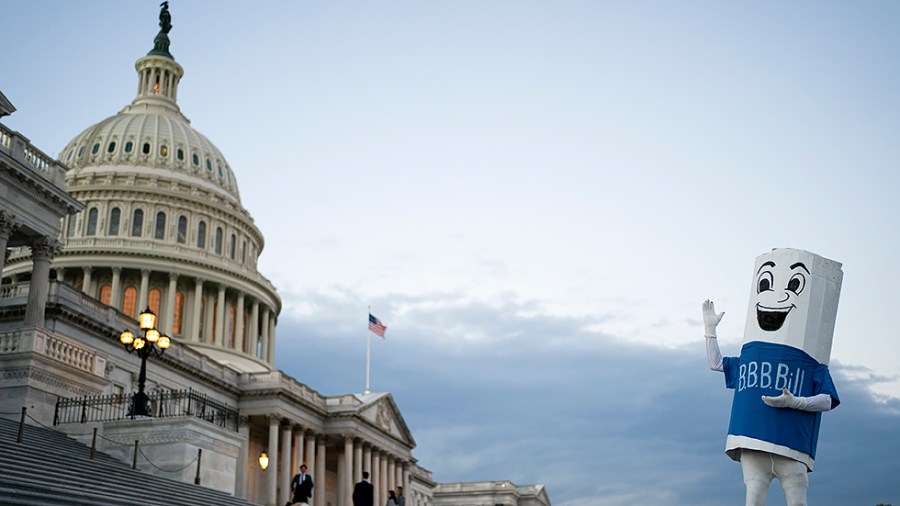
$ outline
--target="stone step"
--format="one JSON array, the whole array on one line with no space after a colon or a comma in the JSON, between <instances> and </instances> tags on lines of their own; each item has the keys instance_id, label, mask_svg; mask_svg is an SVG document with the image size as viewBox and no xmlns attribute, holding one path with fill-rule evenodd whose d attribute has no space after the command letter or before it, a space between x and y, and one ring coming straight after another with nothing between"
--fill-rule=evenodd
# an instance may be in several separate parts
<instances>
[{"instance_id":1,"label":"stone step","mask_svg":"<svg viewBox=\"0 0 900 506\"><path fill-rule=\"evenodd\" d=\"M19 425L17 421L0 418L0 504L31 505L70 505L122 506L139 504L143 506L198 506L223 505L246 506L251 503L226 493L203 487L141 472L101 452L97 452L94 461L89 458L90 448L60 432L40 426L26 425L22 444L16 442Z\"/></svg>"}]
</instances>

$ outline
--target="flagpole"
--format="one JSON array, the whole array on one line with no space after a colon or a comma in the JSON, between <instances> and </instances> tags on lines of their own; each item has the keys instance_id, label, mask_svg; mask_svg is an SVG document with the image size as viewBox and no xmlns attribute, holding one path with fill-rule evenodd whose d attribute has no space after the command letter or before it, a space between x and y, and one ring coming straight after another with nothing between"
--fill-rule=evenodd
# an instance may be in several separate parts
<instances>
[{"instance_id":1,"label":"flagpole","mask_svg":"<svg viewBox=\"0 0 900 506\"><path fill-rule=\"evenodd\" d=\"M366 339L367 343L366 358L366 372L365 389L364 393L369 395L370 391L370 367L371 345L371 333L368 329L368 315L371 315L371 306L369 306L369 312L367 316L367 320Z\"/></svg>"}]
</instances>

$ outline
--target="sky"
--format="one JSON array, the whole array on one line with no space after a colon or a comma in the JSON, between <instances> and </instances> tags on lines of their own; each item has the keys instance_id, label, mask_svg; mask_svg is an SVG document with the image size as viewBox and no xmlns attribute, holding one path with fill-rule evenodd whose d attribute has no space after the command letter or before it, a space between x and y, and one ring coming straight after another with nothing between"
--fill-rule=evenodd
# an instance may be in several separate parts
<instances>
[{"instance_id":1,"label":"sky","mask_svg":"<svg viewBox=\"0 0 900 506\"><path fill-rule=\"evenodd\" d=\"M178 91L179 105L194 127L218 145L235 173L243 202L267 240L258 265L281 295L276 366L327 396L364 389L366 339L373 339L371 390L391 392L418 444L413 453L438 482L496 480L543 485L556 506L701 505L741 504L743 496L740 466L723 454L732 393L706 362L700 306L709 297L725 315L718 332L724 355L739 354L756 256L778 246L805 249L842 263L844 275L830 366L843 403L823 418L815 471L810 476L810 503L820 505L900 503L900 340L892 316L899 279L900 158L900 4L891 1L703 2L608 1L299 2L173 1L170 51L186 71ZM119 111L133 99L138 85L133 62L152 48L159 6L157 2L4 1L0 89L19 110L2 121L54 157L85 128ZM389 327L384 341L365 330L368 308ZM770 504L785 504L777 482L770 490Z\"/></svg>"}]
</instances>

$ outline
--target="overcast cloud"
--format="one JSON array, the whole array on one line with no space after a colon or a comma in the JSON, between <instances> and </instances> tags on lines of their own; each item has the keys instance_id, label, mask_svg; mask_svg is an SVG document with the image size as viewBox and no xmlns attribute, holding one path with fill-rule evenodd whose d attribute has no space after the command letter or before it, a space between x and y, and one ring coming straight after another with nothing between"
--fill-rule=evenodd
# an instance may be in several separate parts
<instances>
[{"instance_id":1,"label":"overcast cloud","mask_svg":"<svg viewBox=\"0 0 900 506\"><path fill-rule=\"evenodd\" d=\"M674 349L625 343L610 336L586 331L595 320L533 315L533 303L512 300L484 303L446 292L429 297L388 297L376 313L389 327L385 341L372 334L372 391L391 391L418 443L413 455L442 482L510 479L518 484L544 484L558 506L693 505L739 504L744 499L740 467L723 453L731 399L721 374L708 370L700 327L696 344ZM867 388L876 379L863 367L833 363L832 368L843 404L836 410L824 415L815 472L811 474L810 503L818 505L871 505L900 501L900 486L896 479L896 464L900 443L900 400L877 401ZM286 303L316 308L305 315L281 317L278 329L279 347L276 365L327 396L364 390L366 324L361 302L349 291L328 295L309 293L285 295ZM785 504L777 481L770 490L770 504ZM352 322L345 315L355 313L360 317Z\"/></svg>"}]
</instances>

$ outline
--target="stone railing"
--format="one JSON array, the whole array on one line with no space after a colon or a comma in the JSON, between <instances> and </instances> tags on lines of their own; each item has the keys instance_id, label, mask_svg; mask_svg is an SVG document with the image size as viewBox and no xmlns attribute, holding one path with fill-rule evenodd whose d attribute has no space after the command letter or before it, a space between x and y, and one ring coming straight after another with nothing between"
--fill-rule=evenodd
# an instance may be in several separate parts
<instances>
[{"instance_id":1,"label":"stone railing","mask_svg":"<svg viewBox=\"0 0 900 506\"><path fill-rule=\"evenodd\" d=\"M40 328L29 327L0 334L0 355L4 355L30 352L45 356L50 359L76 369L102 377L105 371L106 358L87 348L73 341Z\"/></svg>"},{"instance_id":2,"label":"stone railing","mask_svg":"<svg viewBox=\"0 0 900 506\"><path fill-rule=\"evenodd\" d=\"M249 373L241 374L239 378L239 385L242 391L279 389L322 409L326 409L326 398L314 390L290 376L286 375L280 371L271 371L260 373Z\"/></svg>"},{"instance_id":3,"label":"stone railing","mask_svg":"<svg viewBox=\"0 0 900 506\"><path fill-rule=\"evenodd\" d=\"M20 282L18 283L7 284L0 286L0 301L8 299L26 299L30 290L30 282Z\"/></svg>"},{"instance_id":4,"label":"stone railing","mask_svg":"<svg viewBox=\"0 0 900 506\"><path fill-rule=\"evenodd\" d=\"M6 152L14 159L32 168L36 172L59 188L65 189L65 175L68 168L30 144L29 140L17 132L9 129L4 125L0 124L0 149Z\"/></svg>"}]
</instances>

